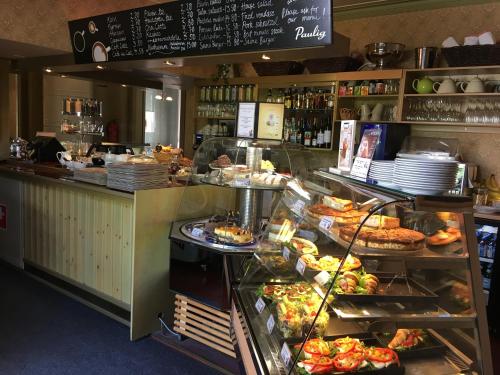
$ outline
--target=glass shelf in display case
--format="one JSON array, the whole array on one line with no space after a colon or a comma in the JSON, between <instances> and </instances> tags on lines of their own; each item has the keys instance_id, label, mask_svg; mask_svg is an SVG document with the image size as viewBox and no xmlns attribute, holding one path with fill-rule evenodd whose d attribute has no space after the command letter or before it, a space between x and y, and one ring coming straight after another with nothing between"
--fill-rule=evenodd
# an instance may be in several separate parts
<instances>
[{"instance_id":1,"label":"glass shelf in display case","mask_svg":"<svg viewBox=\"0 0 500 375\"><path fill-rule=\"evenodd\" d=\"M235 290L237 304L249 333L246 337L238 336L238 343L254 348L254 365L264 374L297 374L358 372L365 374L454 374L464 372L492 374L488 334L475 239L471 202L464 203L461 199L401 195L395 197L374 187L365 188L339 176L335 181L316 174L306 179L289 181L257 246L254 256L244 266L244 276Z\"/></svg>"}]
</instances>

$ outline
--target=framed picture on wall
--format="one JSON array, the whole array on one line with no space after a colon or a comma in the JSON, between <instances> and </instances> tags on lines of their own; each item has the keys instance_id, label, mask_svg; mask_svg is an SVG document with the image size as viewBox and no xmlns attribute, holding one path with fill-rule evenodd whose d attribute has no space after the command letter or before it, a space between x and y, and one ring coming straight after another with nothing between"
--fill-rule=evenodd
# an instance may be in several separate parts
<instances>
[{"instance_id":1,"label":"framed picture on wall","mask_svg":"<svg viewBox=\"0 0 500 375\"><path fill-rule=\"evenodd\" d=\"M258 110L258 115L257 138L261 139L280 140L283 138L284 121L284 104L272 103L260 103Z\"/></svg>"}]
</instances>

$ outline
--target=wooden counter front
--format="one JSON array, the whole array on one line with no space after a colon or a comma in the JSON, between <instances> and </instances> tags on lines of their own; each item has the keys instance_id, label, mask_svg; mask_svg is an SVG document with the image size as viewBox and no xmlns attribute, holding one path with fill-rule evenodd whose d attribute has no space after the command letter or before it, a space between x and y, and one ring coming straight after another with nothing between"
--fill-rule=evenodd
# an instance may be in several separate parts
<instances>
[{"instance_id":1,"label":"wooden counter front","mask_svg":"<svg viewBox=\"0 0 500 375\"><path fill-rule=\"evenodd\" d=\"M34 275L52 284L49 277L65 282L128 313L128 317L113 313L76 294L79 300L126 324L130 324L130 338L135 340L159 329L158 314L173 309L174 300L169 288L170 248L169 236L171 224L176 218L181 199L196 202L196 209L191 218L212 214L216 205L227 201L228 206L235 203L213 186L195 186L137 191L133 194L115 191L85 183L65 181L55 178L15 172L0 167L0 176L21 182L22 249L25 269L35 270ZM75 296L72 292L56 286L62 291ZM40 273L47 274L48 278L41 277ZM0 202L3 189L0 185Z\"/></svg>"}]
</instances>

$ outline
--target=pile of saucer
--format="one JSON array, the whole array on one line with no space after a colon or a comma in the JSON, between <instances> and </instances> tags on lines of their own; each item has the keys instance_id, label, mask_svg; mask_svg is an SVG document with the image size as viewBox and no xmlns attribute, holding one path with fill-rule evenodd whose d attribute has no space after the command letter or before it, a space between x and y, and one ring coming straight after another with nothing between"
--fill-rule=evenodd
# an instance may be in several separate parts
<instances>
[{"instance_id":1,"label":"pile of saucer","mask_svg":"<svg viewBox=\"0 0 500 375\"><path fill-rule=\"evenodd\" d=\"M411 194L434 195L439 195L448 191L455 187L457 179L457 173L458 165L456 161L450 160L422 159L424 158L415 159L398 157L395 161L394 183L399 186L402 190Z\"/></svg>"},{"instance_id":2,"label":"pile of saucer","mask_svg":"<svg viewBox=\"0 0 500 375\"><path fill-rule=\"evenodd\" d=\"M375 180L381 185L388 185L392 184L393 180L394 171L395 165L395 161L391 160L375 160L371 162L371 163L368 175L369 179Z\"/></svg>"}]
</instances>

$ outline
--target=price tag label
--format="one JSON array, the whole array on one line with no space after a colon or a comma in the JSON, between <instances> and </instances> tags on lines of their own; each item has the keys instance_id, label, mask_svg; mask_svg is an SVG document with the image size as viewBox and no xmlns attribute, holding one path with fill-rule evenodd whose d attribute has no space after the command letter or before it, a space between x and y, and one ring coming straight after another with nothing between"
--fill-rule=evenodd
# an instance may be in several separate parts
<instances>
[{"instance_id":1,"label":"price tag label","mask_svg":"<svg viewBox=\"0 0 500 375\"><path fill-rule=\"evenodd\" d=\"M199 228L194 228L191 232L192 235L196 237L201 237L203 234L204 233L203 229Z\"/></svg>"},{"instance_id":2,"label":"price tag label","mask_svg":"<svg viewBox=\"0 0 500 375\"><path fill-rule=\"evenodd\" d=\"M304 274L306 266L305 262L300 258L299 258L296 265L296 270L302 275Z\"/></svg>"},{"instance_id":3,"label":"price tag label","mask_svg":"<svg viewBox=\"0 0 500 375\"><path fill-rule=\"evenodd\" d=\"M326 271L321 271L321 272L317 274L314 278L314 279L318 284L322 286L326 284L330 279L330 274Z\"/></svg>"},{"instance_id":4,"label":"price tag label","mask_svg":"<svg viewBox=\"0 0 500 375\"><path fill-rule=\"evenodd\" d=\"M262 298L259 298L256 303L255 305L256 309L257 310L260 315L264 309L266 305Z\"/></svg>"},{"instance_id":5,"label":"price tag label","mask_svg":"<svg viewBox=\"0 0 500 375\"><path fill-rule=\"evenodd\" d=\"M287 246L283 247L282 253L283 257L286 261L289 261L290 257L290 250Z\"/></svg>"},{"instance_id":6,"label":"price tag label","mask_svg":"<svg viewBox=\"0 0 500 375\"><path fill-rule=\"evenodd\" d=\"M266 324L267 328L269 334L272 334L273 328L274 330L275 322L273 315L271 314L268 319Z\"/></svg>"},{"instance_id":7,"label":"price tag label","mask_svg":"<svg viewBox=\"0 0 500 375\"><path fill-rule=\"evenodd\" d=\"M288 367L291 361L291 353L289 348L286 342L285 342L282 347L281 352L281 357L282 359L284 364Z\"/></svg>"},{"instance_id":8,"label":"price tag label","mask_svg":"<svg viewBox=\"0 0 500 375\"><path fill-rule=\"evenodd\" d=\"M331 227L333 224L333 218L328 216L323 216L319 224L320 228L324 230L329 231Z\"/></svg>"},{"instance_id":9,"label":"price tag label","mask_svg":"<svg viewBox=\"0 0 500 375\"><path fill-rule=\"evenodd\" d=\"M354 177L358 178L364 181L366 181L370 167L371 163L371 158L365 158L357 156L355 159L354 163L351 170L351 176Z\"/></svg>"},{"instance_id":10,"label":"price tag label","mask_svg":"<svg viewBox=\"0 0 500 375\"><path fill-rule=\"evenodd\" d=\"M305 205L304 201L300 200L297 200L294 204L292 209L296 214L301 215Z\"/></svg>"},{"instance_id":11,"label":"price tag label","mask_svg":"<svg viewBox=\"0 0 500 375\"><path fill-rule=\"evenodd\" d=\"M246 187L250 186L250 179L238 179L233 181L235 182L233 183L235 187Z\"/></svg>"}]
</instances>

